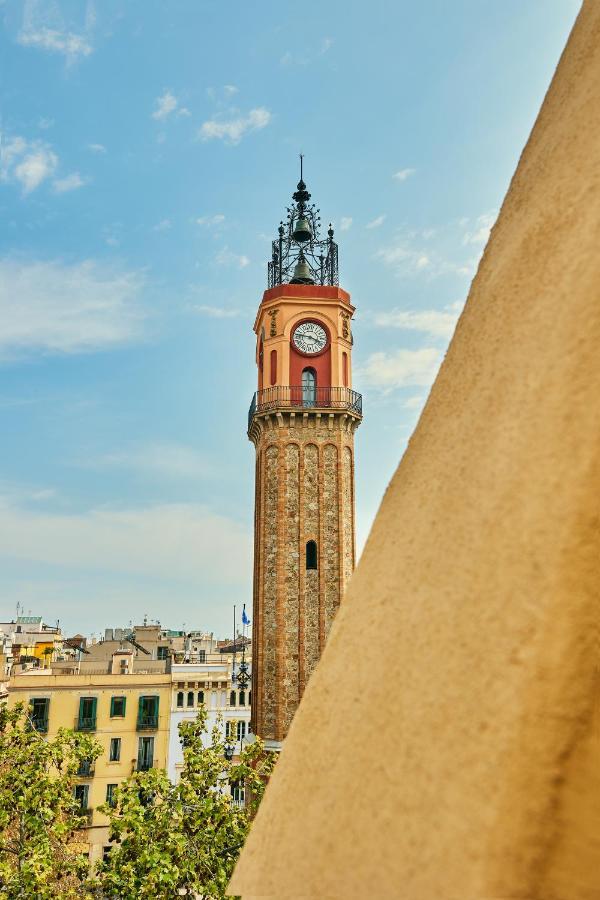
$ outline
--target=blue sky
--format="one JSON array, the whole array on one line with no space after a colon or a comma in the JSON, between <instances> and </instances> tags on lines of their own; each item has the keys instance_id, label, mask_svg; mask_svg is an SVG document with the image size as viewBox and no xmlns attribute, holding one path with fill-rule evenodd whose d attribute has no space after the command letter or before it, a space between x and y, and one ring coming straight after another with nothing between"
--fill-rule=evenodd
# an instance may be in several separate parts
<instances>
[{"instance_id":1,"label":"blue sky","mask_svg":"<svg viewBox=\"0 0 600 900\"><path fill-rule=\"evenodd\" d=\"M339 244L341 281L355 303L354 387L364 394L365 419L357 436L357 522L360 547L413 429L454 327L489 232L580 5L576 0L429 0L223 3L216 0L0 0L2 154L0 189L0 619L13 616L17 606L85 634L149 617L169 626L229 631L232 604L251 603L254 449L245 436L246 411L255 385L253 319L265 285L270 242L298 179L298 151L306 153L305 178L325 221L333 220Z\"/></svg>"}]
</instances>

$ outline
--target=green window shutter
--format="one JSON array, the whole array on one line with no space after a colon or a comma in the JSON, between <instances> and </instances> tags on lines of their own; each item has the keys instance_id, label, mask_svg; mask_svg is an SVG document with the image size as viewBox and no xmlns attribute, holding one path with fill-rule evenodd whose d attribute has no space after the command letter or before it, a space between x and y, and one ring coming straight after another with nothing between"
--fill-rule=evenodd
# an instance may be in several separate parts
<instances>
[{"instance_id":1,"label":"green window shutter","mask_svg":"<svg viewBox=\"0 0 600 900\"><path fill-rule=\"evenodd\" d=\"M126 709L126 697L122 696L113 696L111 698L110 717L124 717Z\"/></svg>"}]
</instances>

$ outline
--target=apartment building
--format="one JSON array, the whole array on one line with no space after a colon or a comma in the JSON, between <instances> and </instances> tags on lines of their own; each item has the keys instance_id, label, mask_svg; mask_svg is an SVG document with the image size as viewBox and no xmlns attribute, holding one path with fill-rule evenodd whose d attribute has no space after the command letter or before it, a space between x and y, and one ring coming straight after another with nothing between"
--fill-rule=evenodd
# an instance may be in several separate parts
<instances>
[{"instance_id":1,"label":"apartment building","mask_svg":"<svg viewBox=\"0 0 600 900\"><path fill-rule=\"evenodd\" d=\"M91 864L100 858L108 844L108 818L98 811L98 806L110 800L117 785L134 771L155 767L166 768L172 686L171 675L164 672L141 673L135 671L133 650L122 649L114 652L108 665L97 670L76 674L48 669L34 669L10 677L8 703L12 706L21 700L31 706L34 726L41 734L51 737L62 727L89 733L101 744L104 753L92 764L83 765L80 770L76 792L82 808L88 812L89 824L87 836Z\"/></svg>"}]
</instances>

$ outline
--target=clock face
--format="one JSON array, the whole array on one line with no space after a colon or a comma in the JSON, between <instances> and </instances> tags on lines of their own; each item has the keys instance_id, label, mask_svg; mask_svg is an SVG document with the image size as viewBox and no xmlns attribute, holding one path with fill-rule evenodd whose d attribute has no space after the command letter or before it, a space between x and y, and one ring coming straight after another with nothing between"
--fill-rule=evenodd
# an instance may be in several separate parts
<instances>
[{"instance_id":1,"label":"clock face","mask_svg":"<svg viewBox=\"0 0 600 900\"><path fill-rule=\"evenodd\" d=\"M308 354L315 354L322 351L327 346L327 335L325 329L317 323L312 321L308 321L300 324L295 330L293 336L293 343L296 348L301 351Z\"/></svg>"}]
</instances>

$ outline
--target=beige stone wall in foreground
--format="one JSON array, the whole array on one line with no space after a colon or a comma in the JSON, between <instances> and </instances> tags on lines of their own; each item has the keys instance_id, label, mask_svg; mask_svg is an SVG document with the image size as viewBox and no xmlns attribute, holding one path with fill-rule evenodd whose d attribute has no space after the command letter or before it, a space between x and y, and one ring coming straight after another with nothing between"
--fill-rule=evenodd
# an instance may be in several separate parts
<instances>
[{"instance_id":1,"label":"beige stone wall in foreground","mask_svg":"<svg viewBox=\"0 0 600 900\"><path fill-rule=\"evenodd\" d=\"M598 721L600 568L600 1L587 0L580 15L506 197L448 353L405 456L387 492L363 556L296 717L231 884L231 893L249 897L366 898L400 897L409 900L598 900L600 896L600 725Z\"/></svg>"}]
</instances>

